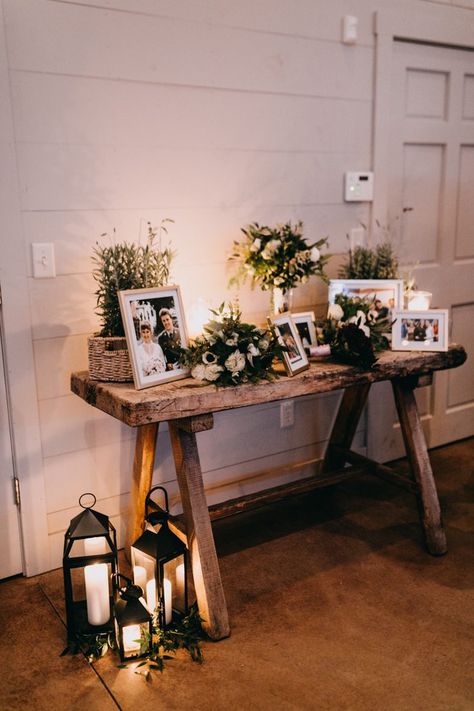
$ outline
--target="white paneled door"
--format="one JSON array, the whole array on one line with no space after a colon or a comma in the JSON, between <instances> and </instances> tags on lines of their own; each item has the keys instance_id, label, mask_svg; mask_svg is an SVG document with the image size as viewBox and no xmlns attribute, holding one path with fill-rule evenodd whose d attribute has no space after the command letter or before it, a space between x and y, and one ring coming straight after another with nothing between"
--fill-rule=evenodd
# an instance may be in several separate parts
<instances>
[{"instance_id":1,"label":"white paneled door","mask_svg":"<svg viewBox=\"0 0 474 711\"><path fill-rule=\"evenodd\" d=\"M3 354L3 338L1 312L0 312L0 377L0 542L0 579L15 575L22 572L22 559L18 509L15 502L14 489L14 474L7 400L7 395Z\"/></svg>"},{"instance_id":2,"label":"white paneled door","mask_svg":"<svg viewBox=\"0 0 474 711\"><path fill-rule=\"evenodd\" d=\"M470 357L460 369L436 374L433 386L416 391L429 448L474 435L474 51L396 41L393 45L390 96L388 194L388 223L400 225L395 243L399 251L403 270L415 265L413 273L419 288L433 292L433 308L448 308L450 316L450 340L464 345ZM369 407L371 456L386 461L403 455L403 445L391 394L384 385L374 388ZM405 207L412 207L413 211L402 213Z\"/></svg>"}]
</instances>

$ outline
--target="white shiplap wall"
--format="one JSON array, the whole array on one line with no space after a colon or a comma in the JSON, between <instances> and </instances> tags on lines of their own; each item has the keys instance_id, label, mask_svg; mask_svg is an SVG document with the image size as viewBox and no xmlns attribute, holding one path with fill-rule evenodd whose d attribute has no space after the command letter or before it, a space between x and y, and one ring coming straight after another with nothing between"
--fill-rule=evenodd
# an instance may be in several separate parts
<instances>
[{"instance_id":1,"label":"white shiplap wall","mask_svg":"<svg viewBox=\"0 0 474 711\"><path fill-rule=\"evenodd\" d=\"M347 205L342 202L342 178L346 169L369 169L371 162L374 55L373 10L395 3L376 0L297 0L243 0L239 2L176 0L3 0L8 72L21 221L13 236L25 256L36 386L30 397L38 413L47 523L50 567L59 566L63 534L82 491L95 491L98 509L108 513L121 531L127 509L134 431L83 403L69 392L69 372L87 367L86 336L96 329L90 250L100 234L116 229L119 240L143 237L147 219L156 225L165 216L176 220L169 233L177 255L173 272L188 308L198 296L217 304L233 295L227 291L226 256L242 225L254 220L265 223L303 218L309 239L329 234L331 252L345 251L347 231L369 218L367 205ZM268 479L257 474L266 468L320 456L338 397L333 395L297 401L295 428L280 430L277 404L217 415L214 430L198 437L210 502L284 481L284 477ZM29 244L43 241L55 244L57 278L33 280ZM179 506L167 430L160 430L155 481L169 485L173 503ZM245 318L261 322L268 309L268 295L244 289L239 296ZM359 42L353 47L340 43L341 17L349 13L359 17ZM315 280L298 291L297 306L324 302L326 290ZM432 3L420 0L398 1L401 13L414 6L429 8ZM449 3L445 3L472 8L472 0ZM246 442L244 458L239 441Z\"/></svg>"}]
</instances>

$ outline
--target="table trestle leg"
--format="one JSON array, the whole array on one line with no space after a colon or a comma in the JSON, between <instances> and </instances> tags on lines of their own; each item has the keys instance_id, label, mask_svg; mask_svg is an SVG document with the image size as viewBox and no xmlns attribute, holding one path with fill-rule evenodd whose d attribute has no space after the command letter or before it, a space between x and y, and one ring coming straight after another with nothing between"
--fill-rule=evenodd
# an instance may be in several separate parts
<instances>
[{"instance_id":1,"label":"table trestle leg","mask_svg":"<svg viewBox=\"0 0 474 711\"><path fill-rule=\"evenodd\" d=\"M159 422L139 426L137 429L130 501L130 513L128 521L125 552L128 559L130 554L130 546L143 532L145 509L145 499L152 485L155 456L155 452Z\"/></svg>"},{"instance_id":2,"label":"table trestle leg","mask_svg":"<svg viewBox=\"0 0 474 711\"><path fill-rule=\"evenodd\" d=\"M345 460L344 450L349 450L358 425L359 420L367 400L370 388L370 383L366 384L356 385L345 389L332 430L328 444L323 464L323 471L328 472L338 469L344 466L346 459Z\"/></svg>"}]
</instances>

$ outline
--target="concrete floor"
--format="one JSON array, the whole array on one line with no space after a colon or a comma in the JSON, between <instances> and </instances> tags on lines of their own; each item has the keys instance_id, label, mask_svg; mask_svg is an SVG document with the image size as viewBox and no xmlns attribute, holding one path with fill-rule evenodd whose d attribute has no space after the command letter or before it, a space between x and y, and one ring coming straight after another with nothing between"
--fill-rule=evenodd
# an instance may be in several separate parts
<instances>
[{"instance_id":1,"label":"concrete floor","mask_svg":"<svg viewBox=\"0 0 474 711\"><path fill-rule=\"evenodd\" d=\"M62 573L58 570L32 579L15 579L0 584L1 682L0 709L105 710L190 709L321 710L448 711L474 710L474 545L474 438L431 452L447 531L449 551L444 558L434 558L425 553L414 497L375 479L366 479L324 490L215 524L214 529L232 627L232 637L217 643L205 642L202 667L181 656L150 682L128 670L117 669L118 659L111 652L91 667L82 656L59 656L65 645Z\"/></svg>"}]
</instances>

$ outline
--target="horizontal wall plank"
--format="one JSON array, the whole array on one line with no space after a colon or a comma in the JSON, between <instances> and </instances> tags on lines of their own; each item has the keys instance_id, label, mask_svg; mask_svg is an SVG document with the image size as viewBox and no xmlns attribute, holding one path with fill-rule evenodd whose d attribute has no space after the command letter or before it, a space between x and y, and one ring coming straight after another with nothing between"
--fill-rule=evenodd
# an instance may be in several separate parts
<instances>
[{"instance_id":1,"label":"horizontal wall plank","mask_svg":"<svg viewBox=\"0 0 474 711\"><path fill-rule=\"evenodd\" d=\"M59 0L70 4L100 7L106 9L193 21L214 25L250 29L255 32L278 33L339 41L341 36L341 16L354 13L354 0L333 0L329 3L305 3L301 2L295 3L290 0L261 0L257 3L252 0L242 0L237 3L224 3L220 0L207 0L197 3L193 0L124 0ZM358 0L357 5L359 44L373 44L372 14L374 7L383 3L372 0ZM473 0L457 0L457 2L473 2ZM448 3L452 0L442 0Z\"/></svg>"},{"instance_id":2,"label":"horizontal wall plank","mask_svg":"<svg viewBox=\"0 0 474 711\"><path fill-rule=\"evenodd\" d=\"M110 13L105 10L37 0L7 0L6 17L9 28L9 62L12 69L183 85L229 88L237 90L340 97L371 100L373 49L278 34L256 34L250 31L128 13L115 13L111 22Z\"/></svg>"},{"instance_id":3,"label":"horizontal wall plank","mask_svg":"<svg viewBox=\"0 0 474 711\"><path fill-rule=\"evenodd\" d=\"M127 426L89 406L71 393L67 396L40 401L39 408L41 435L43 456L46 458L69 452L85 449L116 442L133 437L133 430Z\"/></svg>"},{"instance_id":4,"label":"horizontal wall plank","mask_svg":"<svg viewBox=\"0 0 474 711\"><path fill-rule=\"evenodd\" d=\"M23 210L46 210L136 208L164 205L171 207L225 207L246 206L258 211L262 206L341 203L343 191L343 175L349 164L352 168L362 170L370 168L370 153L352 152L315 154L295 153L155 149L151 147L118 146L114 147L41 144L21 144L17 146Z\"/></svg>"},{"instance_id":5,"label":"horizontal wall plank","mask_svg":"<svg viewBox=\"0 0 474 711\"><path fill-rule=\"evenodd\" d=\"M88 369L87 342L87 335L76 335L49 339L41 339L33 341L38 400L68 395L70 391L70 372L79 369Z\"/></svg>"},{"instance_id":6,"label":"horizontal wall plank","mask_svg":"<svg viewBox=\"0 0 474 711\"><path fill-rule=\"evenodd\" d=\"M91 274L81 274L77 275L60 276L49 279L28 279L31 302L31 314L33 339L65 337L69 335L91 333L98 329L99 321L95 314L96 300L94 293L96 287Z\"/></svg>"},{"instance_id":7,"label":"horizontal wall plank","mask_svg":"<svg viewBox=\"0 0 474 711\"><path fill-rule=\"evenodd\" d=\"M264 94L256 95L237 92L142 84L125 85L121 82L19 72L13 72L12 103L14 108L17 140L23 142L99 145L144 145L157 148L203 148L286 151L370 151L371 101L334 100L326 97L300 97Z\"/></svg>"}]
</instances>

